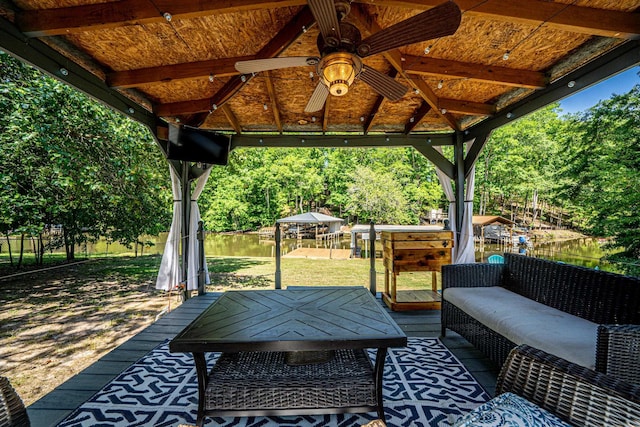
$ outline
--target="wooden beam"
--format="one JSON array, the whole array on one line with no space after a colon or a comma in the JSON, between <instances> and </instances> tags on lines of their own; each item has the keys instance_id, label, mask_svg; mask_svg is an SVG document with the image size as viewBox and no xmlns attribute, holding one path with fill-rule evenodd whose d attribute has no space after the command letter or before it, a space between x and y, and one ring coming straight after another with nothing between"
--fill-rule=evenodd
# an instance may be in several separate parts
<instances>
[{"instance_id":1,"label":"wooden beam","mask_svg":"<svg viewBox=\"0 0 640 427\"><path fill-rule=\"evenodd\" d=\"M484 116L490 116L496 113L496 107L493 105L468 101L450 99L440 98L438 101L439 110L445 110L448 112L467 115Z\"/></svg>"},{"instance_id":2,"label":"wooden beam","mask_svg":"<svg viewBox=\"0 0 640 427\"><path fill-rule=\"evenodd\" d=\"M283 129L280 116L279 108L275 91L271 77L271 73L268 71L265 72L267 90L270 98L271 106L274 119L279 132L282 133Z\"/></svg>"},{"instance_id":3,"label":"wooden beam","mask_svg":"<svg viewBox=\"0 0 640 427\"><path fill-rule=\"evenodd\" d=\"M185 79L217 77L227 77L240 74L233 65L239 61L255 59L255 55L212 60L177 64L140 69L112 72L107 75L107 84L112 87L121 88L127 88L134 87L146 84L166 82Z\"/></svg>"},{"instance_id":4,"label":"wooden beam","mask_svg":"<svg viewBox=\"0 0 640 427\"><path fill-rule=\"evenodd\" d=\"M491 65L476 64L457 61L415 56L411 55L404 55L405 60L404 63L409 65L404 71L409 74L443 76L460 78L515 87L521 87L535 89L545 88L549 80L544 73L533 71L516 69Z\"/></svg>"},{"instance_id":5,"label":"wooden beam","mask_svg":"<svg viewBox=\"0 0 640 427\"><path fill-rule=\"evenodd\" d=\"M447 124L454 130L460 130L460 127L455 118L448 111L444 112L439 107L440 100L437 97L431 88L421 79L408 79L413 88L418 90L419 93L423 100L428 103L435 112L444 119Z\"/></svg>"},{"instance_id":6,"label":"wooden beam","mask_svg":"<svg viewBox=\"0 0 640 427\"><path fill-rule=\"evenodd\" d=\"M538 89L546 86L548 79L544 73L526 70L521 70L504 67L467 63L458 61L404 55L405 60L402 64L410 64L409 68L404 69L404 73L418 75L429 75L466 78L473 80L499 84L508 86ZM236 62L241 61L255 59L255 55L178 64L140 69L112 72L107 75L107 82L111 87L128 88L148 84L195 78L207 78L212 75L216 77L226 77L239 74L234 66Z\"/></svg>"},{"instance_id":7,"label":"wooden beam","mask_svg":"<svg viewBox=\"0 0 640 427\"><path fill-rule=\"evenodd\" d=\"M405 125L404 132L407 136L417 125L428 113L431 109L431 106L426 102L424 100L416 112L412 117L413 121L409 120Z\"/></svg>"},{"instance_id":8,"label":"wooden beam","mask_svg":"<svg viewBox=\"0 0 640 427\"><path fill-rule=\"evenodd\" d=\"M269 9L302 5L306 4L306 0L236 0L232 1L216 0L182 0L178 2L173 0L121 0L115 2L48 9L41 9L20 11L16 13L16 22L21 31L26 35L32 37L39 37L61 35L131 25L140 25L153 23L166 22L165 13L169 13L172 20L187 19L220 14L235 13L251 10L264 9Z\"/></svg>"},{"instance_id":9,"label":"wooden beam","mask_svg":"<svg viewBox=\"0 0 640 427\"><path fill-rule=\"evenodd\" d=\"M251 75L237 75L230 78L223 88L218 91L212 98L156 105L153 112L162 117L171 116L177 116L205 111L211 111L214 105L219 108L239 91L253 76ZM303 32L303 28L307 28L314 22L314 18L309 8L305 6L301 11L286 24L279 33L262 48L255 56L256 59L261 59L275 57L283 51L299 37Z\"/></svg>"},{"instance_id":10,"label":"wooden beam","mask_svg":"<svg viewBox=\"0 0 640 427\"><path fill-rule=\"evenodd\" d=\"M367 115L363 126L363 130L365 135L371 130L372 124L381 106L386 98L382 95L378 95L374 104L368 115ZM394 78L397 76L398 72L395 68L391 68L387 75L392 78Z\"/></svg>"},{"instance_id":11,"label":"wooden beam","mask_svg":"<svg viewBox=\"0 0 640 427\"><path fill-rule=\"evenodd\" d=\"M208 98L155 105L153 109L154 113L161 117L176 116L181 116L204 112L211 112L219 108L236 94L241 89L244 84L250 80L254 76L248 75L234 76L228 80L226 84L212 97Z\"/></svg>"},{"instance_id":12,"label":"wooden beam","mask_svg":"<svg viewBox=\"0 0 640 427\"><path fill-rule=\"evenodd\" d=\"M113 2L61 8L20 11L16 13L16 23L23 33L31 37L53 36L113 27L163 22L165 12L171 14L172 19L186 19L219 14L304 5L306 0L237 0L232 2L221 0L185 0L178 2L171 0L121 0ZM635 38L639 36L638 13L598 9L539 0L530 0L526 2L518 2L510 0L489 0L482 2L475 0L456 0L457 4L465 14L504 21L525 23L536 27L545 21L545 26L560 30L607 37L624 38ZM440 4L442 0L399 1L389 0L358 0L362 3L385 7L403 7L413 9L428 9Z\"/></svg>"},{"instance_id":13,"label":"wooden beam","mask_svg":"<svg viewBox=\"0 0 640 427\"><path fill-rule=\"evenodd\" d=\"M210 98L202 99L160 104L158 104L153 107L153 111L157 116L162 117L182 116L206 111L211 111L212 109Z\"/></svg>"},{"instance_id":14,"label":"wooden beam","mask_svg":"<svg viewBox=\"0 0 640 427\"><path fill-rule=\"evenodd\" d=\"M225 104L221 108L224 114L231 125L236 132L237 134L241 134L241 127L239 122L237 118L229 106Z\"/></svg>"},{"instance_id":15,"label":"wooden beam","mask_svg":"<svg viewBox=\"0 0 640 427\"><path fill-rule=\"evenodd\" d=\"M544 0L529 0L525 2L509 0L455 0L457 4L465 15L476 16L496 20L522 23L533 26L537 26L544 22L545 26L555 29L577 33L617 38L636 39L640 34L640 27L638 23L640 16L639 12L626 12L577 6L571 4L551 2ZM425 0L407 1L385 0L355 0L360 3L371 4L380 7L400 7L425 10L440 4L443 0Z\"/></svg>"}]
</instances>

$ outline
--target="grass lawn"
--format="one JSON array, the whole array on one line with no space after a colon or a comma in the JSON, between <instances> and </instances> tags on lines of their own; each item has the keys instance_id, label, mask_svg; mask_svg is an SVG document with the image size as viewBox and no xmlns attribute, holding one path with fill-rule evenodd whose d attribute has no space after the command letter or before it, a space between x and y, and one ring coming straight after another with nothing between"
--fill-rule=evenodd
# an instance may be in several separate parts
<instances>
[{"instance_id":1,"label":"grass lawn","mask_svg":"<svg viewBox=\"0 0 640 427\"><path fill-rule=\"evenodd\" d=\"M334 286L338 285L351 286L355 285L369 287L370 267L370 259L336 259L286 258L281 259L281 272L282 288L289 286ZM273 288L275 284L275 259L269 258L252 258L218 257L208 259L208 264L211 280L210 290L217 291L244 288ZM416 272L414 273L403 273L397 277L398 289L431 289L431 272ZM376 260L376 282L378 291L384 290L384 267L381 260Z\"/></svg>"}]
</instances>

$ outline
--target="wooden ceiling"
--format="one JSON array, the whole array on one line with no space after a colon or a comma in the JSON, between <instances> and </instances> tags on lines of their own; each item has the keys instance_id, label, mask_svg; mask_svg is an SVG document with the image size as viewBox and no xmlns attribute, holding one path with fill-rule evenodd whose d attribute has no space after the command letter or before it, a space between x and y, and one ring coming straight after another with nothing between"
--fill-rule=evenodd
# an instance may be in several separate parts
<instances>
[{"instance_id":1,"label":"wooden ceiling","mask_svg":"<svg viewBox=\"0 0 640 427\"><path fill-rule=\"evenodd\" d=\"M388 101L358 79L344 97L329 97L322 111L306 114L305 107L319 80L312 66L276 70L241 76L233 67L237 60L294 56L318 56L318 29L306 0L238 0L116 0L0 0L3 35L0 47L19 56L140 120L140 115L157 119L157 124L178 123L237 134L372 134L399 135L472 130L497 117L494 127L517 116L527 102L538 107L639 62L637 41L640 35L640 0L454 0L462 12L461 25L455 34L364 58L365 64L396 79L410 89L399 101ZM355 0L346 19L358 27L364 37L437 5L443 0ZM572 80L560 90L557 83L585 68L594 73L584 80ZM627 55L621 65L613 66L610 59L596 68L588 64L608 54L614 59ZM22 44L38 51L45 60L35 60ZM87 72L88 77L72 81L73 75Z\"/></svg>"}]
</instances>

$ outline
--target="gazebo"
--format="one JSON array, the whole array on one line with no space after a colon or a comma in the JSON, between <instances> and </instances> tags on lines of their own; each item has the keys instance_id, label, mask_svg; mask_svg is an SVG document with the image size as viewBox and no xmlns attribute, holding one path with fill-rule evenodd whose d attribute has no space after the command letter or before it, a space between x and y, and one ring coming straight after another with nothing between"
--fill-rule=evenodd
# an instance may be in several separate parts
<instances>
[{"instance_id":1,"label":"gazebo","mask_svg":"<svg viewBox=\"0 0 640 427\"><path fill-rule=\"evenodd\" d=\"M339 218L317 212L308 212L279 219L276 222L280 224L293 224L300 225L298 224L313 225L326 225L328 228L328 233L336 233L340 231L340 227L344 223L344 219ZM301 235L298 228L296 233L298 237ZM317 237L317 228L316 230L316 239Z\"/></svg>"},{"instance_id":2,"label":"gazebo","mask_svg":"<svg viewBox=\"0 0 640 427\"><path fill-rule=\"evenodd\" d=\"M484 215L474 215L472 219L472 223L474 231L474 236L479 239L480 243L486 240L493 240L502 242L506 240L511 241L513 233L514 222L506 218L500 216ZM489 230L486 229L490 226Z\"/></svg>"},{"instance_id":3,"label":"gazebo","mask_svg":"<svg viewBox=\"0 0 640 427\"><path fill-rule=\"evenodd\" d=\"M468 249L472 244L471 217L474 163L494 129L640 63L638 0L535 0L524 2L505 0L465 0L373 1L311 0L221 2L149 0L68 0L59 4L46 0L20 0L0 3L0 49L34 65L147 126L168 158L174 184L175 232L182 236L182 248L195 248L192 212L197 209L189 184L195 180L202 187L212 165L226 163L228 151L240 147L413 147L434 163L449 202L450 225L456 234L459 262L470 258ZM194 252L183 250L181 263L162 273L188 283L189 289L199 267Z\"/></svg>"}]
</instances>

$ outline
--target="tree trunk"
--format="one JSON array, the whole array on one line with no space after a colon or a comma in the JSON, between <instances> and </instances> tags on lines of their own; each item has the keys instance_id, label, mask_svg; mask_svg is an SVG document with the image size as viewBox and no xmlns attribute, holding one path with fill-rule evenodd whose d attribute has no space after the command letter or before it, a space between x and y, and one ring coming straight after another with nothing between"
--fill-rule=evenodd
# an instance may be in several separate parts
<instances>
[{"instance_id":1,"label":"tree trunk","mask_svg":"<svg viewBox=\"0 0 640 427\"><path fill-rule=\"evenodd\" d=\"M66 228L63 228L64 243L65 243L66 258L68 262L73 261L75 257L75 244L74 239L70 237Z\"/></svg>"},{"instance_id":2,"label":"tree trunk","mask_svg":"<svg viewBox=\"0 0 640 427\"><path fill-rule=\"evenodd\" d=\"M18 260L17 265L17 269L20 269L22 264L24 252L24 242L25 234L23 233L21 234L20 243L20 247Z\"/></svg>"},{"instance_id":3,"label":"tree trunk","mask_svg":"<svg viewBox=\"0 0 640 427\"><path fill-rule=\"evenodd\" d=\"M10 239L9 234L7 231L6 237L8 248L9 258L10 262L10 266L12 267L14 266L14 262L12 252Z\"/></svg>"}]
</instances>

